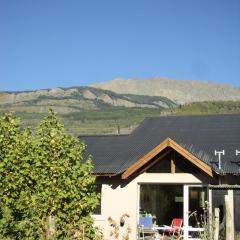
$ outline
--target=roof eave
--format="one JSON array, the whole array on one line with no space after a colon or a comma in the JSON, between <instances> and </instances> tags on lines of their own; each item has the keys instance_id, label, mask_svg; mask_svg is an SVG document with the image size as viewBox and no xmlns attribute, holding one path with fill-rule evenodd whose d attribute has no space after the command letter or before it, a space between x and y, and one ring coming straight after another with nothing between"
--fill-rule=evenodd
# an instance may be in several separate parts
<instances>
[{"instance_id":1,"label":"roof eave","mask_svg":"<svg viewBox=\"0 0 240 240\"><path fill-rule=\"evenodd\" d=\"M168 147L170 147L176 151L187 159L204 172L211 177L213 177L214 173L212 168L207 164L195 156L187 150L170 138L166 138L166 139L153 149L142 157L128 168L122 175L122 179L127 179L131 176L139 169L150 161L155 156L161 152Z\"/></svg>"}]
</instances>

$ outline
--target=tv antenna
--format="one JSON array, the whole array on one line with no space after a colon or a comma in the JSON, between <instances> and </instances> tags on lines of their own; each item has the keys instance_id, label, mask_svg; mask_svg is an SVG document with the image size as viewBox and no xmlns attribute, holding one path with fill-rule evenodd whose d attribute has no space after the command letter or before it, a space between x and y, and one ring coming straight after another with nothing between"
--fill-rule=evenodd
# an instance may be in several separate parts
<instances>
[{"instance_id":1,"label":"tv antenna","mask_svg":"<svg viewBox=\"0 0 240 240\"><path fill-rule=\"evenodd\" d=\"M236 149L236 156L240 155L240 151Z\"/></svg>"},{"instance_id":2,"label":"tv antenna","mask_svg":"<svg viewBox=\"0 0 240 240\"><path fill-rule=\"evenodd\" d=\"M222 155L225 155L225 150L219 151L215 150L214 152L215 156L218 156L218 164L220 170L221 168L221 159ZM240 155L240 150L239 153ZM237 152L236 153L237 155Z\"/></svg>"}]
</instances>

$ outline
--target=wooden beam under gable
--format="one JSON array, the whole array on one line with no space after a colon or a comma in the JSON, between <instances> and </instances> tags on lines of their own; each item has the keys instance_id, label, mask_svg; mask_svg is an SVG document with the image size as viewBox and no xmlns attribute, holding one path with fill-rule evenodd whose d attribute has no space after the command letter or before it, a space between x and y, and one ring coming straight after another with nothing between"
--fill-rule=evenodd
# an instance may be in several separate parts
<instances>
[{"instance_id":1,"label":"wooden beam under gable","mask_svg":"<svg viewBox=\"0 0 240 240\"><path fill-rule=\"evenodd\" d=\"M192 163L199 168L204 172L210 176L213 177L213 172L211 167L201 160L196 157L184 148L178 144L170 138L166 138L166 139L153 149L142 157L136 162L129 167L122 175L122 179L126 179L128 178L138 170L148 163L158 154L168 147L170 147L176 151ZM146 170L149 167L145 167Z\"/></svg>"},{"instance_id":2,"label":"wooden beam under gable","mask_svg":"<svg viewBox=\"0 0 240 240\"><path fill-rule=\"evenodd\" d=\"M205 172L212 177L213 177L213 172L211 167L204 162L198 158L196 157L184 148L171 139L169 139L169 147L171 147L180 154L195 165L196 166L201 169L201 170Z\"/></svg>"},{"instance_id":3,"label":"wooden beam under gable","mask_svg":"<svg viewBox=\"0 0 240 240\"><path fill-rule=\"evenodd\" d=\"M175 153L173 150L171 153L171 173L174 174L175 172Z\"/></svg>"}]
</instances>

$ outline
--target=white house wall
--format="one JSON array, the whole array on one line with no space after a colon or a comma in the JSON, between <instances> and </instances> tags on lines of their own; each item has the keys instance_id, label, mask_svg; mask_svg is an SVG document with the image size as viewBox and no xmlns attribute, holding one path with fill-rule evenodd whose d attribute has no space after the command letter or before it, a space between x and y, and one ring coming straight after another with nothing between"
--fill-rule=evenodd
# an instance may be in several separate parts
<instances>
[{"instance_id":1,"label":"white house wall","mask_svg":"<svg viewBox=\"0 0 240 240\"><path fill-rule=\"evenodd\" d=\"M108 221L108 217L113 218L118 223L121 216L126 213L130 216L126 223L130 225L132 231L130 238L132 240L136 239L137 234L138 210L138 203L139 199L138 192L138 185L142 183L176 184L201 184L205 181L191 174L179 173L175 174L161 173L143 173L135 178L126 185L120 185L125 183L122 179L116 180L112 178L106 179L102 185L101 213L101 215L94 215L95 220L95 224L100 227L103 231L105 240L112 239L109 235L110 231L110 227Z\"/></svg>"}]
</instances>

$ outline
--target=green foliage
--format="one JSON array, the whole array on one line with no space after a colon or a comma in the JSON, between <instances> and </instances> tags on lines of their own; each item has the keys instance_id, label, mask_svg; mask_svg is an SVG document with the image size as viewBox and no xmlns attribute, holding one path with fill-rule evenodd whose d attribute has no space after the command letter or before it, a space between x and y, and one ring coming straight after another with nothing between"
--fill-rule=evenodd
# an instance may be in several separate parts
<instances>
[{"instance_id":1,"label":"green foliage","mask_svg":"<svg viewBox=\"0 0 240 240\"><path fill-rule=\"evenodd\" d=\"M142 95L128 94L124 94L125 97L129 98L133 101L137 103L144 104L149 104L154 105L160 107L156 104L153 103L161 102L166 106L170 107L168 108L173 108L177 106L177 104L175 102L170 99L166 97L160 96L154 96Z\"/></svg>"},{"instance_id":2,"label":"green foliage","mask_svg":"<svg viewBox=\"0 0 240 240\"><path fill-rule=\"evenodd\" d=\"M68 133L77 136L83 134L90 134L113 133L117 133L117 128L119 125L122 133L129 132L141 122L146 117L160 116L161 110L152 108L136 108L114 107L106 109L98 110L86 110L79 112L74 112L66 114L61 114L60 116L63 122ZM47 115L42 113L37 113L15 112L23 120L21 124L25 126L29 125L35 128L40 119Z\"/></svg>"},{"instance_id":3,"label":"green foliage","mask_svg":"<svg viewBox=\"0 0 240 240\"><path fill-rule=\"evenodd\" d=\"M113 133L117 133L118 125L120 128L120 132L124 133L132 131L142 121L147 117L160 116L161 111L160 109L142 108L134 108L116 107L111 109L99 110L84 111L81 113L73 113L62 115L63 120L69 132L80 135L81 134L96 134Z\"/></svg>"},{"instance_id":4,"label":"green foliage","mask_svg":"<svg viewBox=\"0 0 240 240\"><path fill-rule=\"evenodd\" d=\"M133 108L109 106L101 101L93 100L94 104L98 105L99 109L85 109L75 108L74 112L66 113L60 115L66 127L67 132L76 136L83 134L102 134L117 133L118 126L120 127L121 133L130 133L145 117L153 117L163 115L185 115L218 114L240 114L240 101L229 101L201 102L191 103L167 110L164 110L160 108ZM46 114L39 112L30 112L20 111L16 114L23 119L22 125L28 125L35 127ZM130 99L142 102L147 103L149 98L152 101L158 101L154 97L144 96L144 97L132 95ZM165 101L166 105L167 101Z\"/></svg>"},{"instance_id":5,"label":"green foliage","mask_svg":"<svg viewBox=\"0 0 240 240\"><path fill-rule=\"evenodd\" d=\"M173 109L169 111L168 109L165 113L166 114L185 115L193 115L212 114L239 114L240 112L240 101L206 101L204 102L198 102L181 105L177 108Z\"/></svg>"},{"instance_id":6,"label":"green foliage","mask_svg":"<svg viewBox=\"0 0 240 240\"><path fill-rule=\"evenodd\" d=\"M65 133L63 125L59 121L55 113L51 110L50 113L42 122L38 127L36 133L32 133L28 128L24 129L20 129L20 120L11 113L7 113L0 120L0 239L45 239L49 228L48 223L49 216L53 216L56 229L53 238L62 239L73 239L84 228L84 239L94 239L95 232L93 227L93 221L90 215L98 203L98 196L95 192L94 186L95 178L91 175L92 169L92 163L90 158L83 163L83 154L86 147L84 143L80 142L75 138Z\"/></svg>"}]
</instances>

